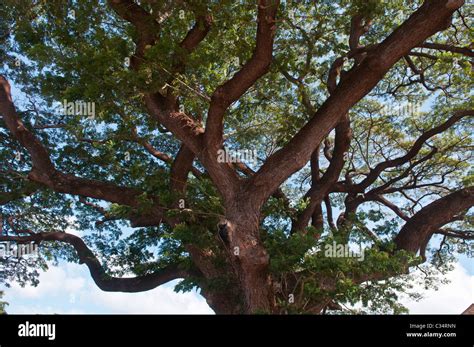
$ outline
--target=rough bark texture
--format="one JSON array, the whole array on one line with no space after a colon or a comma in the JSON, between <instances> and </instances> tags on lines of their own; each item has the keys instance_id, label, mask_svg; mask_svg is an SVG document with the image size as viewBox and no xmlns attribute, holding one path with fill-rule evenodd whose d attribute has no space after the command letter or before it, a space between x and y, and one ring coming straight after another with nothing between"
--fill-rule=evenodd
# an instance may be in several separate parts
<instances>
[{"instance_id":1,"label":"rough bark texture","mask_svg":"<svg viewBox=\"0 0 474 347\"><path fill-rule=\"evenodd\" d=\"M260 216L255 210L247 209L249 208L240 202L245 200L245 196L240 199L235 199L238 201L227 206L226 217L229 235L229 244L233 265L238 274L238 278L245 297L245 308L244 312L253 313L268 313L272 312L274 304L271 289L271 281L268 273L269 257L267 252L261 242L259 229L260 221Z\"/></svg>"}]
</instances>

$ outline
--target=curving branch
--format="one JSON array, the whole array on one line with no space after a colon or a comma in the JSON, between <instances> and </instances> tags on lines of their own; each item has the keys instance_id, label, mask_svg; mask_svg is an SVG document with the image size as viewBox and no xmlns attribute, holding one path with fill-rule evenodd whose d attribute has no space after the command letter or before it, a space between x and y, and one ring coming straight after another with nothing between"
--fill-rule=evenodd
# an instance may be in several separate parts
<instances>
[{"instance_id":1,"label":"curving branch","mask_svg":"<svg viewBox=\"0 0 474 347\"><path fill-rule=\"evenodd\" d=\"M474 240L474 231L472 230L457 230L449 228L444 228L438 230L433 233L438 234L440 234L449 237L467 240Z\"/></svg>"},{"instance_id":2,"label":"curving branch","mask_svg":"<svg viewBox=\"0 0 474 347\"><path fill-rule=\"evenodd\" d=\"M184 39L180 42L179 49L174 52L173 57L173 65L170 73L171 75L165 86L169 86L175 78L176 74L184 74L186 67L186 59L206 37L211 28L213 19L209 12L204 15L196 15L196 22L192 28L188 32ZM177 97L172 92L172 88L167 88L167 96L170 102L177 105ZM202 95L199 91L192 90L200 96L208 100L208 95ZM186 87L190 88L187 84Z\"/></svg>"},{"instance_id":3,"label":"curving branch","mask_svg":"<svg viewBox=\"0 0 474 347\"><path fill-rule=\"evenodd\" d=\"M28 181L24 186L13 191L7 192L1 192L0 195L0 206L8 203L15 200L23 198L26 196L30 196L34 194L40 190L41 186L41 185L31 182Z\"/></svg>"},{"instance_id":4,"label":"curving branch","mask_svg":"<svg viewBox=\"0 0 474 347\"><path fill-rule=\"evenodd\" d=\"M349 42L350 52L356 52L361 46L359 42L362 35L368 32L372 22L370 19L366 19L362 14L357 14L352 17L351 22ZM354 58L358 65L365 56L361 53L355 53Z\"/></svg>"},{"instance_id":5,"label":"curving branch","mask_svg":"<svg viewBox=\"0 0 474 347\"><path fill-rule=\"evenodd\" d=\"M151 94L147 93L144 97L145 104L151 116L175 135L179 139L187 145L192 151L196 153L200 151L201 145L198 137L205 131L194 120L183 112L178 111L174 100L169 100L159 93L155 93ZM132 0L109 0L108 2L111 7L119 16L133 25L137 32L136 50L131 62L131 68L137 70L143 62L146 49L154 45L158 41L160 29L160 25L155 18ZM208 31L208 24L204 24L204 29L194 26L179 46L186 51L191 52L206 35ZM180 69L184 67L184 61L181 57L177 62L176 68ZM206 23L209 18L205 17L204 19Z\"/></svg>"},{"instance_id":6,"label":"curving branch","mask_svg":"<svg viewBox=\"0 0 474 347\"><path fill-rule=\"evenodd\" d=\"M380 195L375 195L372 199L372 200L380 203L385 206L391 210L399 217L408 222L409 218L398 206L395 205L395 204L388 200L384 197Z\"/></svg>"},{"instance_id":7,"label":"curving branch","mask_svg":"<svg viewBox=\"0 0 474 347\"><path fill-rule=\"evenodd\" d=\"M173 73L184 73L185 69L185 57L193 52L200 42L204 40L210 30L212 22L212 16L209 14L198 16L195 24L180 44L180 48L185 52L175 53L175 63L173 67ZM183 195L186 189L188 173L192 171L197 178L201 173L193 167L193 162L195 158L195 153L189 149L186 145L182 144L178 153L175 159L172 163L171 170L171 190ZM173 78L171 78L167 83L171 83Z\"/></svg>"},{"instance_id":8,"label":"curving branch","mask_svg":"<svg viewBox=\"0 0 474 347\"><path fill-rule=\"evenodd\" d=\"M147 152L157 159L158 159L165 163L172 165L174 161L173 157L157 149L148 141L144 138L139 136L135 127L132 130L131 140L136 143L141 145ZM199 177L203 174L200 170L193 166L191 170L195 177Z\"/></svg>"},{"instance_id":9,"label":"curving branch","mask_svg":"<svg viewBox=\"0 0 474 347\"><path fill-rule=\"evenodd\" d=\"M143 192L134 188L122 187L109 182L81 178L70 174L59 172L55 167L50 158L48 151L32 132L29 131L20 120L13 104L10 91L10 85L4 76L0 76L0 111L6 124L8 129L21 145L27 150L31 157L32 163L32 168L28 176L29 180L35 183L43 185L57 192L94 198L133 207L139 207L139 197ZM155 205L150 208L150 211L146 218L147 223L159 223L163 217L163 210L157 197L153 197ZM141 225L141 221L133 224Z\"/></svg>"},{"instance_id":10,"label":"curving branch","mask_svg":"<svg viewBox=\"0 0 474 347\"><path fill-rule=\"evenodd\" d=\"M470 57L474 57L474 51L471 49L467 47L459 47L447 44L435 43L426 42L422 44L418 46L418 47L431 49L436 50L446 51L454 53L456 53Z\"/></svg>"},{"instance_id":11,"label":"curving branch","mask_svg":"<svg viewBox=\"0 0 474 347\"><path fill-rule=\"evenodd\" d=\"M414 74L415 75L419 76L419 78L415 80L410 78L410 82L401 84L400 85L396 87L392 93L394 93L399 89L404 86L411 85L412 83L416 83L418 82L422 84L424 88L430 91L442 90L444 93L449 94L446 90L446 86L438 86L438 85L433 87L429 86L426 80L425 73L425 72L428 68L432 66L433 65L430 65L426 68L418 68L410 57L410 55L406 55L404 58L410 68Z\"/></svg>"},{"instance_id":12,"label":"curving branch","mask_svg":"<svg viewBox=\"0 0 474 347\"><path fill-rule=\"evenodd\" d=\"M394 240L398 249L406 250L415 253L423 247L432 235L438 231L442 226L453 221L453 217L474 206L474 187L469 187L461 189L431 203L420 210L414 216L408 220Z\"/></svg>"},{"instance_id":13,"label":"curving branch","mask_svg":"<svg viewBox=\"0 0 474 347\"><path fill-rule=\"evenodd\" d=\"M400 157L385 161L376 165L373 169L371 169L367 177L358 184L354 186L355 190L361 192L375 181L379 176L381 172L388 168L402 165L408 162L416 156L428 139L446 130L465 117L472 116L474 115L474 110L460 110L455 112L454 112L452 116L442 124L431 129L425 132L415 141L413 145L407 153ZM425 158L429 159L437 152L434 148ZM426 160L422 159L411 165L414 166ZM408 171L403 175L406 176Z\"/></svg>"},{"instance_id":14,"label":"curving branch","mask_svg":"<svg viewBox=\"0 0 474 347\"><path fill-rule=\"evenodd\" d=\"M268 72L272 59L274 35L276 28L276 16L279 4L279 0L259 0L258 5L256 45L253 55L233 77L215 90L211 98L206 125L205 142L208 150L215 151L220 148L223 140L223 121L224 113L231 104L237 100L261 77Z\"/></svg>"},{"instance_id":15,"label":"curving branch","mask_svg":"<svg viewBox=\"0 0 474 347\"><path fill-rule=\"evenodd\" d=\"M131 67L135 69L140 65L144 58L146 48L155 44L158 38L161 28L159 22L149 13L139 5L132 0L109 0L108 3L118 15L130 23L136 28L137 32L136 48L135 53L131 60Z\"/></svg>"},{"instance_id":16,"label":"curving branch","mask_svg":"<svg viewBox=\"0 0 474 347\"><path fill-rule=\"evenodd\" d=\"M189 172L193 170L193 163L195 156L193 152L189 150L186 146L182 145L179 150L177 155L171 167L171 190L176 193L183 195L186 190L188 176Z\"/></svg>"},{"instance_id":17,"label":"curving branch","mask_svg":"<svg viewBox=\"0 0 474 347\"><path fill-rule=\"evenodd\" d=\"M311 157L312 185L304 197L310 200L308 205L302 212L292 226L292 232L303 230L308 224L310 219L316 220L322 217L322 211L321 204L327 196L333 185L337 181L346 161L346 153L350 146L352 134L349 115L346 113L337 125L335 129L335 143L333 153L329 154L328 146L329 140L325 141L324 153L330 164L322 178L319 177L319 160L320 144ZM361 48L359 43L361 36L369 30L371 24L371 20L365 20L362 15L358 14L352 17L349 40L350 51L347 56L353 56L356 65L360 64L365 56L361 54L352 54ZM328 74L327 82L327 86L329 94L333 94L337 87L337 79L341 76L342 80L344 58L340 57L335 60L332 65ZM313 226L318 227L322 227L322 222L318 223L313 222ZM328 218L328 224L333 227L332 217ZM326 202L326 207L330 207L330 203Z\"/></svg>"},{"instance_id":18,"label":"curving branch","mask_svg":"<svg viewBox=\"0 0 474 347\"><path fill-rule=\"evenodd\" d=\"M314 183L304 197L310 199L309 204L298 217L292 227L293 232L303 230L307 225L315 208L322 203L327 195L333 189L333 184L337 181L345 163L345 152L349 149L351 138L351 132L350 121L347 113L343 119L336 127L335 143L329 166L321 178Z\"/></svg>"},{"instance_id":19,"label":"curving branch","mask_svg":"<svg viewBox=\"0 0 474 347\"><path fill-rule=\"evenodd\" d=\"M433 148L427 155L416 161L410 164L406 170L401 174L389 180L380 186L377 187L369 191L369 195L371 193L375 194L382 193L386 193L386 189L388 189L395 183L409 176L409 175L414 172L412 171L416 166L429 160L438 152L438 148Z\"/></svg>"},{"instance_id":20,"label":"curving branch","mask_svg":"<svg viewBox=\"0 0 474 347\"><path fill-rule=\"evenodd\" d=\"M78 255L80 264L85 264L89 269L92 278L96 284L101 290L111 292L140 292L150 290L170 281L189 276L189 271L182 269L179 265L173 264L166 267L153 273L141 276L129 278L119 278L108 275L97 258L80 237L71 234L62 232L46 232L44 233L37 233L26 236L0 236L0 242L9 241L23 244L26 243L34 243L38 244L49 241L66 243L74 247Z\"/></svg>"},{"instance_id":21,"label":"curving branch","mask_svg":"<svg viewBox=\"0 0 474 347\"><path fill-rule=\"evenodd\" d=\"M185 69L185 60L186 56L192 53L200 43L204 40L211 28L212 22L212 16L209 14L197 16L195 25L191 29L180 43L180 48L185 51L180 54L175 54L176 61L173 70L179 73L183 73Z\"/></svg>"},{"instance_id":22,"label":"curving branch","mask_svg":"<svg viewBox=\"0 0 474 347\"><path fill-rule=\"evenodd\" d=\"M16 112L11 95L11 88L8 82L4 76L0 75L0 112L7 127L13 136L30 154L33 164L33 168L42 172L46 175L52 174L56 171L54 166L50 159L48 152L42 144L25 126L20 120Z\"/></svg>"}]
</instances>

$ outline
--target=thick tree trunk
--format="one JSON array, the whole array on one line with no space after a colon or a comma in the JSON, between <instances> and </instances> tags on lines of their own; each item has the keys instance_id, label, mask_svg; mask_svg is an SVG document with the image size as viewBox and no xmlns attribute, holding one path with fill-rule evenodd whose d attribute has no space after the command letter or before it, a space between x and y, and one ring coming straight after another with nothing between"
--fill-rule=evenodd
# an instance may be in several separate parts
<instances>
[{"instance_id":1,"label":"thick tree trunk","mask_svg":"<svg viewBox=\"0 0 474 347\"><path fill-rule=\"evenodd\" d=\"M242 306L237 297L228 291L215 291L205 288L201 287L201 295L205 298L207 303L215 313L220 315L241 314L243 310Z\"/></svg>"},{"instance_id":2,"label":"thick tree trunk","mask_svg":"<svg viewBox=\"0 0 474 347\"><path fill-rule=\"evenodd\" d=\"M274 309L274 297L272 289L271 280L268 270L269 266L269 256L265 248L260 239L259 232L259 213L245 204L246 200L237 199L231 206L228 206L226 215L227 219L227 226L229 238L229 248L231 257L231 261L237 274L242 292L244 297L244 313L271 313Z\"/></svg>"}]
</instances>

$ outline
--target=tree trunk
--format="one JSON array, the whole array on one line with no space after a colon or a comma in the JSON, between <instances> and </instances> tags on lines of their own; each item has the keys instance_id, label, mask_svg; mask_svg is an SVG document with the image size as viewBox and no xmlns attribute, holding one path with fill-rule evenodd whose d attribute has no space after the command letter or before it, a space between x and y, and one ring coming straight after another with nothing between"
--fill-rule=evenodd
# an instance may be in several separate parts
<instances>
[{"instance_id":1,"label":"tree trunk","mask_svg":"<svg viewBox=\"0 0 474 347\"><path fill-rule=\"evenodd\" d=\"M212 309L216 314L220 315L241 314L243 311L241 303L238 301L238 297L234 295L228 291L214 291L201 286L201 295L205 298L207 303ZM228 288L231 290L233 288Z\"/></svg>"},{"instance_id":2,"label":"tree trunk","mask_svg":"<svg viewBox=\"0 0 474 347\"><path fill-rule=\"evenodd\" d=\"M227 227L229 238L229 247L232 264L237 275L244 298L244 313L271 313L274 309L274 298L269 271L269 256L265 248L260 239L259 232L259 227L260 217L258 211L245 204L246 200L242 199L235 199L234 203L226 209Z\"/></svg>"}]
</instances>

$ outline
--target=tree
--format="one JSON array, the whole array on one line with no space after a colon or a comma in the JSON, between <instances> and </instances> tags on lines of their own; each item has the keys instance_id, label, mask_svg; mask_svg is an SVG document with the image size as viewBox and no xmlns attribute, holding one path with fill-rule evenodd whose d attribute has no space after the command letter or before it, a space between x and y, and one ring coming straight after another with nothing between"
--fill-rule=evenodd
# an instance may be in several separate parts
<instances>
[{"instance_id":1,"label":"tree","mask_svg":"<svg viewBox=\"0 0 474 347\"><path fill-rule=\"evenodd\" d=\"M7 302L1 301L0 302L0 314L6 314L5 308L8 304ZM4 292L2 291L0 291L0 299L3 298Z\"/></svg>"},{"instance_id":2,"label":"tree","mask_svg":"<svg viewBox=\"0 0 474 347\"><path fill-rule=\"evenodd\" d=\"M0 241L40 245L43 259L65 259L85 264L98 287L106 291L136 292L149 290L174 279L182 279L177 290L199 289L216 313L324 313L360 301L372 311L389 310L401 312L395 291L406 289L409 270L429 262L441 268L458 252L466 252L473 237L471 207L474 203L472 167L472 100L469 96L473 54L467 4L460 0L392 1L308 1L280 3L276 0L248 1L139 1L126 0L58 2L7 0L0 6L2 75L0 93L2 179L3 232ZM340 245L362 244L363 259L337 253ZM67 231L73 226L81 235Z\"/></svg>"}]
</instances>

